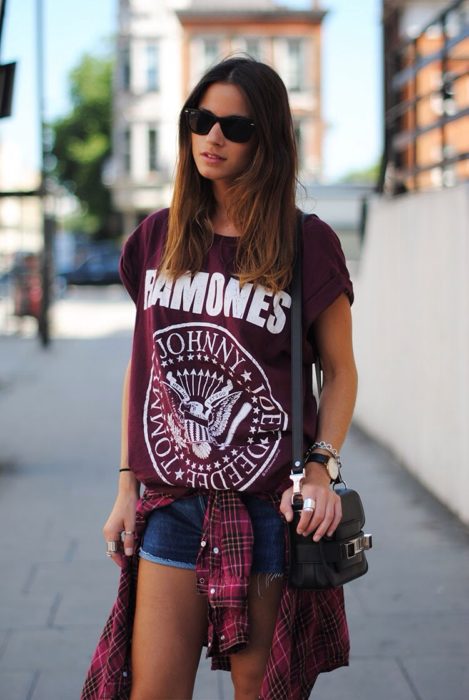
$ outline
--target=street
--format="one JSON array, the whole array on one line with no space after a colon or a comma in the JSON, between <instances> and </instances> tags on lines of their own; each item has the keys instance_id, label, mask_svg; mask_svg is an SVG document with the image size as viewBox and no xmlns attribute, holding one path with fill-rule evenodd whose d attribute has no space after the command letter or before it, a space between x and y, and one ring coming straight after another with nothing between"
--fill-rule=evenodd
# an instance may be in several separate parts
<instances>
[{"instance_id":1,"label":"street","mask_svg":"<svg viewBox=\"0 0 469 700\"><path fill-rule=\"evenodd\" d=\"M130 353L133 306L119 286L97 290L73 288L57 305L54 318L55 339L49 350L42 349L34 336L0 335L0 508L2 527L2 575L0 579L0 698L4 700L78 700L88 662L117 591L118 569L105 557L101 528L114 500L119 456L120 409L122 376ZM352 645L351 666L320 677L312 696L324 700L466 700L469 696L469 531L414 480L385 450L353 427L343 451L343 473L348 485L361 493L367 516L366 530L373 532L374 546L368 556L370 573L346 587ZM228 673L210 671L206 661L201 662L194 700L227 700L233 696Z\"/></svg>"}]
</instances>

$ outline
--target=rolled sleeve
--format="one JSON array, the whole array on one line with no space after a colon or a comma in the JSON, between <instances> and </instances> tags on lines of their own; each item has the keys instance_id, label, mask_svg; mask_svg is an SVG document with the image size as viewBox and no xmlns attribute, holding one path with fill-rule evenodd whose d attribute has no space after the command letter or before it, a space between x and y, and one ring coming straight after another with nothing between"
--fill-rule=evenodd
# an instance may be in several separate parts
<instances>
[{"instance_id":1,"label":"rolled sleeve","mask_svg":"<svg viewBox=\"0 0 469 700\"><path fill-rule=\"evenodd\" d=\"M311 216L306 219L304 227L303 252L303 309L304 317L307 327L311 326L321 313L337 299L342 293L346 294L352 305L354 297L353 286L349 274L339 238L332 228L315 216Z\"/></svg>"}]
</instances>

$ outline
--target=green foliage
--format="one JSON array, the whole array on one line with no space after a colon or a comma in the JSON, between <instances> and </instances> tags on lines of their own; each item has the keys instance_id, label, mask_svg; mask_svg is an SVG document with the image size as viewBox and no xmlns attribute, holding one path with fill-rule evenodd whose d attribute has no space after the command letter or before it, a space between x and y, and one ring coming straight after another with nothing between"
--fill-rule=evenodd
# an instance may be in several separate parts
<instances>
[{"instance_id":1,"label":"green foliage","mask_svg":"<svg viewBox=\"0 0 469 700\"><path fill-rule=\"evenodd\" d=\"M53 174L61 184L77 197L80 202L85 220L84 227L94 234L106 235L112 211L110 192L102 182L103 167L111 153L112 83L113 64L111 59L106 57L97 57L85 54L78 65L69 74L72 109L66 116L58 119L51 125L54 139L52 152L56 159Z\"/></svg>"},{"instance_id":2,"label":"green foliage","mask_svg":"<svg viewBox=\"0 0 469 700\"><path fill-rule=\"evenodd\" d=\"M362 184L375 184L378 180L380 165L379 160L378 162L364 169L349 172L339 180L341 183Z\"/></svg>"}]
</instances>

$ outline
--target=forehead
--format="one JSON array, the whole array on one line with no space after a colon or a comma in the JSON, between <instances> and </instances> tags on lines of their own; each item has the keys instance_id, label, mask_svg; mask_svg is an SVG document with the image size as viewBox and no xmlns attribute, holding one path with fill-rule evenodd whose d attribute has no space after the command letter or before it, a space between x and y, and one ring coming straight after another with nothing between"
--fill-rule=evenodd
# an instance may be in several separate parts
<instances>
[{"instance_id":1,"label":"forehead","mask_svg":"<svg viewBox=\"0 0 469 700\"><path fill-rule=\"evenodd\" d=\"M208 110L219 116L227 116L234 115L251 117L248 104L246 99L240 88L235 85L227 83L214 83L208 87L200 100L198 107Z\"/></svg>"}]
</instances>

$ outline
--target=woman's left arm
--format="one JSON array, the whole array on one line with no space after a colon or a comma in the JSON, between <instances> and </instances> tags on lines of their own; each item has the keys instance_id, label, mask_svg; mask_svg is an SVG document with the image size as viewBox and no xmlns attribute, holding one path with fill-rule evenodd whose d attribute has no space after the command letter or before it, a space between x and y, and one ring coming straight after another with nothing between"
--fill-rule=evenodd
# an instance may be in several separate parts
<instances>
[{"instance_id":1,"label":"woman's left arm","mask_svg":"<svg viewBox=\"0 0 469 700\"><path fill-rule=\"evenodd\" d=\"M323 386L319 405L316 441L323 441L330 444L339 452L345 439L352 418L357 389L357 375L352 346L352 323L349 299L342 293L330 306L323 311L314 324L314 335L323 370ZM342 517L340 498L329 486L330 479L324 467L316 462L309 462L306 466L306 475L301 488L303 498L312 498L315 502L314 512L303 511L298 526L298 532L307 535L313 532L316 541L326 534L330 536L335 530ZM281 510L289 522L293 517L291 502L292 487L282 494ZM319 450L315 451L328 455L328 451Z\"/></svg>"}]
</instances>

